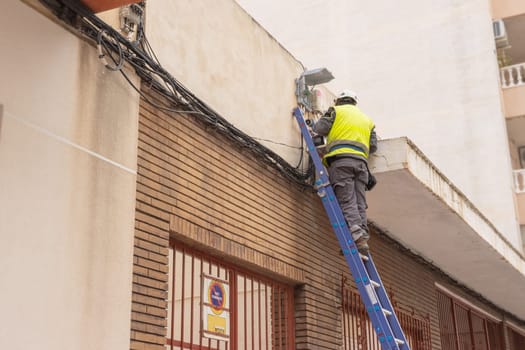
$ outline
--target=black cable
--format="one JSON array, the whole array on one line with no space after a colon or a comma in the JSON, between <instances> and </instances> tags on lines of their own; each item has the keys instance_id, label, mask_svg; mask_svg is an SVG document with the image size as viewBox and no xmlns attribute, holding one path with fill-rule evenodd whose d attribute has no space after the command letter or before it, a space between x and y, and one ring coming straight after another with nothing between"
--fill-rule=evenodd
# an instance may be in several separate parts
<instances>
[{"instance_id":1,"label":"black cable","mask_svg":"<svg viewBox=\"0 0 525 350\"><path fill-rule=\"evenodd\" d=\"M304 181L308 178L313 174L313 171L309 171L306 173L301 173L299 174L300 184L304 186ZM277 159L277 163L281 163L279 164L285 163L285 166L283 170L290 172L290 169L287 168L290 166L288 163L281 159ZM234 133L235 134L239 137L242 138L246 136L248 136L237 129L235 127L235 131L239 131ZM293 174L294 172L298 167L292 169L293 178L296 182L297 180L297 174ZM301 159L303 156L304 148L305 147L301 148ZM156 55L150 45L149 47L155 57L156 57ZM255 146L259 146L259 144L257 143L251 145L252 149ZM267 141L279 144L279 143L269 140L265 140L263 141ZM148 36L144 35L145 40L147 41L147 37ZM230 127L234 128L232 124L227 123L231 126ZM274 156L269 158L275 158L275 153ZM256 138L250 137L250 139L254 139ZM262 153L268 153L266 152L259 152ZM303 141L302 139L301 137L301 141ZM288 175L290 174L286 174L284 175ZM237 141L239 141L238 138ZM148 44L149 46L149 41ZM284 145L286 144L281 144ZM285 145L288 146L290 145Z\"/></svg>"},{"instance_id":2,"label":"black cable","mask_svg":"<svg viewBox=\"0 0 525 350\"><path fill-rule=\"evenodd\" d=\"M117 71L121 70L123 66L125 61L124 61L122 49L120 45L114 45L117 46L119 59L118 62L115 60L111 54L111 50L106 42L104 42L104 37L106 34L106 30L100 30L97 36L97 45L99 53L99 57L103 62L106 68L112 71ZM106 54L103 51L103 47L106 51L106 52L111 58L115 64L115 66L110 66L105 59Z\"/></svg>"},{"instance_id":3,"label":"black cable","mask_svg":"<svg viewBox=\"0 0 525 350\"><path fill-rule=\"evenodd\" d=\"M204 117L209 118L209 116L198 111L191 111L169 108L171 107L162 106L152 101L137 87L133 83L123 70L119 70L125 79L140 96L149 104L158 109L170 112L178 113L191 114L197 114ZM264 154L268 152L262 152L260 149L259 144L255 142L246 144L243 139L238 138L234 138L235 134L225 134L230 138L255 152L261 155L266 155ZM274 161L273 157L266 157L262 159L267 163L273 165L277 165L278 170L281 170L288 178L297 182L297 178L290 175L287 169L283 169L280 165L279 161ZM313 174L313 168L310 168L308 172L300 176L304 176L304 178L301 182L299 182L302 186L306 185L310 186L313 184L303 182L312 176L310 175ZM281 163L285 161L282 159ZM216 120L213 122L216 124Z\"/></svg>"},{"instance_id":4,"label":"black cable","mask_svg":"<svg viewBox=\"0 0 525 350\"><path fill-rule=\"evenodd\" d=\"M158 58L145 35L143 25L138 26L137 38L142 41L138 43L129 41L96 16L79 2L74 0L39 0L45 5L52 10L55 15L69 24L79 28L81 33L88 38L100 44L106 49L118 53L119 61L116 61L112 54L108 54L115 63L115 70L119 70L125 79L140 96L148 103L164 111L195 115L207 125L212 127L243 147L248 148L261 160L273 166L289 179L303 186L308 185L304 182L314 173L309 171L305 173L294 167L277 154L253 139L230 123L193 94L160 65ZM143 82L172 102L174 106L180 106L183 108L172 108L172 106L162 106L152 101L137 87L133 83L119 65L120 61L126 61L131 64ZM76 13L81 19L75 18L70 13ZM113 40L103 40L106 35ZM302 148L301 153L301 163L304 153Z\"/></svg>"},{"instance_id":5,"label":"black cable","mask_svg":"<svg viewBox=\"0 0 525 350\"><path fill-rule=\"evenodd\" d=\"M302 166L304 158L304 139L305 138L301 137L301 140L300 151L301 149L299 161L297 165L294 167L297 169L299 169L300 166ZM301 170L304 174L304 169L302 169Z\"/></svg>"},{"instance_id":6,"label":"black cable","mask_svg":"<svg viewBox=\"0 0 525 350\"><path fill-rule=\"evenodd\" d=\"M256 140L270 143L287 147L295 149L303 149L299 146L294 146L279 142L267 139L266 139L255 137L252 136L253 139Z\"/></svg>"},{"instance_id":7,"label":"black cable","mask_svg":"<svg viewBox=\"0 0 525 350\"><path fill-rule=\"evenodd\" d=\"M129 84L142 98L144 100L149 104L158 109L166 111L175 113L188 114L195 114L200 115L204 117L208 117L208 116L198 111L185 110L175 109L163 106L151 101L139 88L135 86L135 85L123 70L120 70L120 72L125 79Z\"/></svg>"},{"instance_id":8,"label":"black cable","mask_svg":"<svg viewBox=\"0 0 525 350\"><path fill-rule=\"evenodd\" d=\"M149 41L145 35L144 36L144 41L148 50L152 55L156 62L160 65L160 62L153 49L149 42Z\"/></svg>"}]
</instances>

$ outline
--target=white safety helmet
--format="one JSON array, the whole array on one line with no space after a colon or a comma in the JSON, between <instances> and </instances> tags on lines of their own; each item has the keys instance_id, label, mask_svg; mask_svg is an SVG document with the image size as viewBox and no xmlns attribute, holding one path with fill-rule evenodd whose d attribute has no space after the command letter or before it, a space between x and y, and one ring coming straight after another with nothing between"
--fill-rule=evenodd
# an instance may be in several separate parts
<instances>
[{"instance_id":1,"label":"white safety helmet","mask_svg":"<svg viewBox=\"0 0 525 350\"><path fill-rule=\"evenodd\" d=\"M344 89L337 97L337 101L338 100L345 98L352 98L356 103L357 105L358 101L358 97L357 94L353 91L348 89Z\"/></svg>"}]
</instances>

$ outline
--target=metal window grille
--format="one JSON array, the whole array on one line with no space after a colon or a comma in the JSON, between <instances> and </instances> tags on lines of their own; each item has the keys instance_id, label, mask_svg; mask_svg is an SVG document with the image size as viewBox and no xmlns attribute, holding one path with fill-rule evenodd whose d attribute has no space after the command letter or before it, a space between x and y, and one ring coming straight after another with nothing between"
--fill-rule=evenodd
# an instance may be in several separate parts
<instances>
[{"instance_id":1,"label":"metal window grille","mask_svg":"<svg viewBox=\"0 0 525 350\"><path fill-rule=\"evenodd\" d=\"M171 245L169 255L168 331L167 332L166 349L215 350L286 350L294 348L294 311L293 288L289 286L244 270L177 243ZM228 281L230 292L230 336L229 341L210 339L202 336L201 329L202 320L201 305L202 273Z\"/></svg>"},{"instance_id":2,"label":"metal window grille","mask_svg":"<svg viewBox=\"0 0 525 350\"><path fill-rule=\"evenodd\" d=\"M487 321L480 316L474 313L471 313L471 329L473 341L474 348L480 350L488 350L488 335L486 329L486 325L485 322Z\"/></svg>"},{"instance_id":3,"label":"metal window grille","mask_svg":"<svg viewBox=\"0 0 525 350\"><path fill-rule=\"evenodd\" d=\"M454 305L454 310L456 322L457 336L459 344L459 350L469 350L473 349L472 342L472 334L469 322L470 319L469 314L469 310L459 305Z\"/></svg>"},{"instance_id":4,"label":"metal window grille","mask_svg":"<svg viewBox=\"0 0 525 350\"><path fill-rule=\"evenodd\" d=\"M487 319L486 325L488 336L489 349L493 350L504 349L503 330L503 324L494 322Z\"/></svg>"},{"instance_id":5,"label":"metal window grille","mask_svg":"<svg viewBox=\"0 0 525 350\"><path fill-rule=\"evenodd\" d=\"M503 330L502 323L498 323L488 319L465 305L445 294L438 291L437 294L438 314L439 318L441 342L443 349L462 350L495 350L504 349L503 334Z\"/></svg>"},{"instance_id":6,"label":"metal window grille","mask_svg":"<svg viewBox=\"0 0 525 350\"><path fill-rule=\"evenodd\" d=\"M399 308L395 308L396 314L410 346L414 350L431 350L432 348L431 338L430 319L429 317L416 316L414 312L410 312L404 311Z\"/></svg>"},{"instance_id":7,"label":"metal window grille","mask_svg":"<svg viewBox=\"0 0 525 350\"><path fill-rule=\"evenodd\" d=\"M345 284L345 278L343 278L342 285L342 311L343 345L344 350L381 350L381 347L364 306L358 293ZM414 312L408 312L396 306L395 311L408 342L412 350L432 350L431 340L430 319L427 317L416 316Z\"/></svg>"},{"instance_id":8,"label":"metal window grille","mask_svg":"<svg viewBox=\"0 0 525 350\"><path fill-rule=\"evenodd\" d=\"M525 349L525 337L524 335L519 333L513 329L509 327L507 328L508 332L509 346L509 350L520 350Z\"/></svg>"},{"instance_id":9,"label":"metal window grille","mask_svg":"<svg viewBox=\"0 0 525 350\"><path fill-rule=\"evenodd\" d=\"M456 337L456 324L453 310L453 306L452 299L442 293L438 293L437 298L439 322L440 326L440 335L442 347L444 349L457 350L458 348Z\"/></svg>"}]
</instances>

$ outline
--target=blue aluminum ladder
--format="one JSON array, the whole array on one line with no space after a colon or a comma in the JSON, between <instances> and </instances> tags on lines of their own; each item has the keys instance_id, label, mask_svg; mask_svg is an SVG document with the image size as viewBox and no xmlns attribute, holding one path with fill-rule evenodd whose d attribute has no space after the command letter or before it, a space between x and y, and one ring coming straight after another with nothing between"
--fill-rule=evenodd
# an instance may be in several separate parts
<instances>
[{"instance_id":1,"label":"blue aluminum ladder","mask_svg":"<svg viewBox=\"0 0 525 350\"><path fill-rule=\"evenodd\" d=\"M369 253L365 255L358 252L349 228L345 220L341 209L330 184L328 175L315 146L307 126L301 108L296 108L293 113L299 125L309 153L316 169L316 179L315 186L324 206L341 247L366 309L383 350L411 350L399 323L376 268Z\"/></svg>"}]
</instances>

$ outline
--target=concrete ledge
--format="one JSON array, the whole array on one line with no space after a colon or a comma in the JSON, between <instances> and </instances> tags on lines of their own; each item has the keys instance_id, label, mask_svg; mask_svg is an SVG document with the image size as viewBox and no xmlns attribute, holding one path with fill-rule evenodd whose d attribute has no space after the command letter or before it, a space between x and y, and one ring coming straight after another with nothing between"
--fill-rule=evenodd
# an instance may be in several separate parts
<instances>
[{"instance_id":1,"label":"concrete ledge","mask_svg":"<svg viewBox=\"0 0 525 350\"><path fill-rule=\"evenodd\" d=\"M502 233L498 232L494 226L424 155L407 137L380 141L378 152L372 158L370 163L371 171L378 177L378 186L368 195L370 219L416 253L430 261L454 278L460 281L496 304L519 317L525 320L525 304L522 299L522 292L525 288L525 261L523 253L514 248Z\"/></svg>"}]
</instances>

